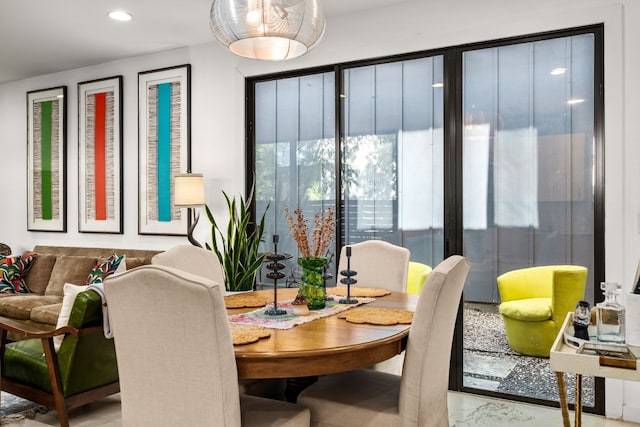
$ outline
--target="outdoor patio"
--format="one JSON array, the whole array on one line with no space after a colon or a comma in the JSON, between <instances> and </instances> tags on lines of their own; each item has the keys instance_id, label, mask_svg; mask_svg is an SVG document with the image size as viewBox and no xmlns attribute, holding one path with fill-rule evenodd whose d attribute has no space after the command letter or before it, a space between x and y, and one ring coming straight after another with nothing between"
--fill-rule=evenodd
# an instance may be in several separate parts
<instances>
[{"instance_id":1,"label":"outdoor patio","mask_svg":"<svg viewBox=\"0 0 640 427\"><path fill-rule=\"evenodd\" d=\"M547 400L558 401L558 396L556 374L549 368L549 359L522 355L509 348L504 330L502 319L497 310L497 305L489 304L465 303L464 310L464 386L469 387ZM594 406L594 379L590 377L583 377L583 406ZM567 374L565 378L568 398L569 402L574 403L575 377Z\"/></svg>"}]
</instances>

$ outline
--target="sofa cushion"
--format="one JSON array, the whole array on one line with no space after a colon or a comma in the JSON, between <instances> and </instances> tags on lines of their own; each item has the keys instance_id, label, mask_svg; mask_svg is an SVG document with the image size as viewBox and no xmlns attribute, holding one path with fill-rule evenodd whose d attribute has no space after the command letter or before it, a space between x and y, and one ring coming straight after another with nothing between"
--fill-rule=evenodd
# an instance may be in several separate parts
<instances>
[{"instance_id":1,"label":"sofa cushion","mask_svg":"<svg viewBox=\"0 0 640 427\"><path fill-rule=\"evenodd\" d=\"M53 295L49 296L30 294L32 295L15 295L4 298L0 298L0 315L3 316L22 320L26 320L30 319L32 309L36 307L58 303L62 301L62 297Z\"/></svg>"},{"instance_id":2,"label":"sofa cushion","mask_svg":"<svg viewBox=\"0 0 640 427\"><path fill-rule=\"evenodd\" d=\"M149 263L149 259L137 257L132 257L126 256L124 260L122 261L124 262L126 267L125 271L133 269L144 265L148 265Z\"/></svg>"},{"instance_id":3,"label":"sofa cushion","mask_svg":"<svg viewBox=\"0 0 640 427\"><path fill-rule=\"evenodd\" d=\"M5 257L0 258L0 293L29 293L30 291L24 282L24 278L38 255L36 253L28 252L21 256Z\"/></svg>"},{"instance_id":4,"label":"sofa cushion","mask_svg":"<svg viewBox=\"0 0 640 427\"><path fill-rule=\"evenodd\" d=\"M105 279L116 272L121 263L124 258L124 255L119 256L114 253L103 261L99 261L90 272L84 283L86 285L97 283L103 283Z\"/></svg>"},{"instance_id":5,"label":"sofa cushion","mask_svg":"<svg viewBox=\"0 0 640 427\"><path fill-rule=\"evenodd\" d=\"M75 283L80 284L84 283L97 261L97 258L91 257L77 256L59 255L57 259L52 271L48 286L45 291L45 295L52 295L63 296L63 287L65 283Z\"/></svg>"},{"instance_id":6,"label":"sofa cushion","mask_svg":"<svg viewBox=\"0 0 640 427\"><path fill-rule=\"evenodd\" d=\"M39 253L25 277L25 282L27 286L32 293L43 294L47 287L56 259L56 255L52 254L47 254Z\"/></svg>"},{"instance_id":7,"label":"sofa cushion","mask_svg":"<svg viewBox=\"0 0 640 427\"><path fill-rule=\"evenodd\" d=\"M31 310L30 319L35 322L43 323L52 325L56 325L62 305L62 303L58 303L54 304L46 305L35 307Z\"/></svg>"}]
</instances>

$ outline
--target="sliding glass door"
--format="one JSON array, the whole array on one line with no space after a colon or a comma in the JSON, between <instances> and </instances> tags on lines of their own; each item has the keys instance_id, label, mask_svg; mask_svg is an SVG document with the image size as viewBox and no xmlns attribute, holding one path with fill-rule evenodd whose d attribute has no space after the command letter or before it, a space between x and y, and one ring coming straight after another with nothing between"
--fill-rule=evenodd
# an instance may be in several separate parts
<instances>
[{"instance_id":1,"label":"sliding glass door","mask_svg":"<svg viewBox=\"0 0 640 427\"><path fill-rule=\"evenodd\" d=\"M412 261L435 265L443 259L443 92L442 88L443 60L442 55L417 59L348 68L342 71L341 112L341 141L342 211L343 223L341 240L344 245L372 239L380 239L410 249Z\"/></svg>"},{"instance_id":2,"label":"sliding glass door","mask_svg":"<svg viewBox=\"0 0 640 427\"><path fill-rule=\"evenodd\" d=\"M247 81L248 181L256 180L256 213L260 215L268 205L266 235L280 234L279 250L298 256L283 211L300 207L307 218L330 206L336 206L336 236L327 256L333 259L328 270L335 276L335 258L341 246L376 238L409 248L412 260L434 267L449 255L460 252L472 265L465 288L456 334L450 386L456 389L550 404L558 401L555 380L546 358L533 358L518 353L509 347L498 308L501 301L495 279L505 272L526 267L554 264L575 264L587 267L589 272L584 298L593 305L599 299L594 284L603 279L603 245L602 96L602 26L455 47L406 55L255 78ZM594 394L593 379L586 380L586 406L603 413L603 392ZM299 272L291 260L286 283L295 287ZM264 242L264 251L272 249L271 240Z\"/></svg>"},{"instance_id":3,"label":"sliding glass door","mask_svg":"<svg viewBox=\"0 0 640 427\"><path fill-rule=\"evenodd\" d=\"M548 359L525 356L510 349L505 339L501 316L496 312L500 299L495 279L503 273L531 266L573 264L587 267L590 273L584 298L593 304L595 228L594 217L595 207L596 157L594 112L597 96L594 92L595 48L593 33L465 51L463 55L463 242L464 254L472 265L464 291L465 309L465 365L464 386L545 400L557 400L555 376L549 369ZM475 338L478 320L493 325L491 331ZM592 393L585 405L594 406Z\"/></svg>"}]
</instances>

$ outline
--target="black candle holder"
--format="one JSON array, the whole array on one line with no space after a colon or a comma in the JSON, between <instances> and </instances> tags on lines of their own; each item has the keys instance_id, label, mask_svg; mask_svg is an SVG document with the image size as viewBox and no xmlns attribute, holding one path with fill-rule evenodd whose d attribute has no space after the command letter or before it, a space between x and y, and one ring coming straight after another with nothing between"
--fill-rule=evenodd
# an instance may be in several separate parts
<instances>
[{"instance_id":1,"label":"black candle holder","mask_svg":"<svg viewBox=\"0 0 640 427\"><path fill-rule=\"evenodd\" d=\"M346 298L340 299L339 302L341 304L353 304L358 303L358 300L350 297L350 286L358 282L352 277L358 274L356 271L351 270L350 265L351 249L350 245L346 247L347 266L347 270L341 270L339 275L346 276L340 280L340 282L347 285L347 294Z\"/></svg>"},{"instance_id":2,"label":"black candle holder","mask_svg":"<svg viewBox=\"0 0 640 427\"><path fill-rule=\"evenodd\" d=\"M325 301L332 301L334 300L333 296L328 295L326 291L326 284L327 280L331 280L333 278L332 274L327 272L325 266L325 270L322 277L323 281L323 285L325 292Z\"/></svg>"},{"instance_id":3,"label":"black candle holder","mask_svg":"<svg viewBox=\"0 0 640 427\"><path fill-rule=\"evenodd\" d=\"M265 315L275 316L287 314L287 310L279 309L277 305L277 281L284 278L285 274L279 271L286 268L286 266L279 262L287 258L287 254L277 254L277 247L279 236L277 235L273 235L274 251L273 253L266 254L265 257L269 262L265 268L271 271L265 276L269 279L274 280L274 298L273 307L265 310Z\"/></svg>"}]
</instances>

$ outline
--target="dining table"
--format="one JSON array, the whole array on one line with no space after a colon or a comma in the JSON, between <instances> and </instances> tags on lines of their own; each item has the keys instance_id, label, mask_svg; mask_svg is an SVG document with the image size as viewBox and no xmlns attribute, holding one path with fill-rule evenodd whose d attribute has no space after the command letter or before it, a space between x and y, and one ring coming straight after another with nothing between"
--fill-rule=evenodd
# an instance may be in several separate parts
<instances>
[{"instance_id":1,"label":"dining table","mask_svg":"<svg viewBox=\"0 0 640 427\"><path fill-rule=\"evenodd\" d=\"M295 399L298 392L320 376L369 367L398 355L405 349L411 324L378 325L366 323L352 323L334 314L316 319L287 329L269 329L270 336L253 343L234 346L235 356L239 378L254 379L265 379L282 378L287 379L287 398ZM377 307L415 311L418 297L416 295L397 292L392 292L388 295L376 297L373 301L357 306L365 308ZM277 289L277 301L291 301L297 296L298 288ZM231 318L235 315L265 308L234 308L226 310ZM253 291L254 295L275 300L273 289ZM331 295L330 286L326 294Z\"/></svg>"}]
</instances>

